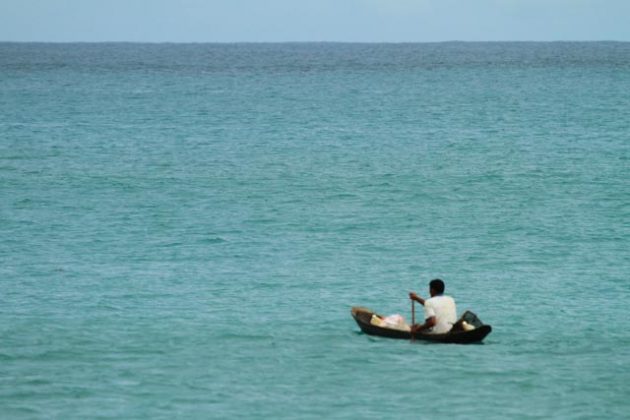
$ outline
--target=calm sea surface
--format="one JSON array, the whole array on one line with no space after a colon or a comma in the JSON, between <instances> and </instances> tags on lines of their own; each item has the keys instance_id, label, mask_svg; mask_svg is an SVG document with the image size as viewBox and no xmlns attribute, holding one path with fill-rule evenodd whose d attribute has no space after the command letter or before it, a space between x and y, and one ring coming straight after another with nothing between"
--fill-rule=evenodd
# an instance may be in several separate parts
<instances>
[{"instance_id":1,"label":"calm sea surface","mask_svg":"<svg viewBox=\"0 0 630 420\"><path fill-rule=\"evenodd\" d=\"M25 418L378 418L629 418L630 411L630 43L277 44L192 45L95 44L4 44L0 45L0 418ZM427 295L427 282L441 276L462 312L469 308L495 329L482 346L435 345L374 338L361 334L348 312L353 304L410 317L409 290Z\"/></svg>"}]
</instances>

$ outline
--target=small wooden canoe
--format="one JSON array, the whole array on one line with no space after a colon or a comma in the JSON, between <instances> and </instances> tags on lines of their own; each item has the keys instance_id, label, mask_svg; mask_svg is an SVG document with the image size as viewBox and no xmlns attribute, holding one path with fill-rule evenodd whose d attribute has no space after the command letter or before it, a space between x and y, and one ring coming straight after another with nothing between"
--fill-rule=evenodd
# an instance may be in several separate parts
<instances>
[{"instance_id":1,"label":"small wooden canoe","mask_svg":"<svg viewBox=\"0 0 630 420\"><path fill-rule=\"evenodd\" d=\"M473 312L466 311L455 325L453 329L447 333L443 334L438 334L416 333L413 338L417 340L444 343L452 343L463 344L480 343L492 330L491 326L482 323ZM372 315L382 316L369 309L362 307L353 307L351 313L363 333L370 335L378 336L397 339L404 339L411 340L412 338L410 331L399 330L375 325L371 323ZM464 321L476 328L470 330L465 330L459 326L463 325L461 321Z\"/></svg>"}]
</instances>

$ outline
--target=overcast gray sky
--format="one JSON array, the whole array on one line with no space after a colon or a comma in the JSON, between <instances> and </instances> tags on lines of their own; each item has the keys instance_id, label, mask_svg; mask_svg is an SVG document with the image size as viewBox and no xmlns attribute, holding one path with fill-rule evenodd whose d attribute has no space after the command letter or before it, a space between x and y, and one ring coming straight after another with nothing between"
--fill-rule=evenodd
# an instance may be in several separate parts
<instances>
[{"instance_id":1,"label":"overcast gray sky","mask_svg":"<svg viewBox=\"0 0 630 420\"><path fill-rule=\"evenodd\" d=\"M310 0L7 0L0 0L0 41L41 41L54 42L77 41L202 42L346 41L353 42L426 42L455 40L474 41L513 40L607 40L630 41L630 0Z\"/></svg>"}]
</instances>

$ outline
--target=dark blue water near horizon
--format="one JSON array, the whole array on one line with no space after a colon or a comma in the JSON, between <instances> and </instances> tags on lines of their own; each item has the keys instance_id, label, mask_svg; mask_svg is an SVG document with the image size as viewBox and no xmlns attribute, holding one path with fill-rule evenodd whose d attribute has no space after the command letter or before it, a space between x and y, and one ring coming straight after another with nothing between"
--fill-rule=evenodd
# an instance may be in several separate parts
<instances>
[{"instance_id":1,"label":"dark blue water near horizon","mask_svg":"<svg viewBox=\"0 0 630 420\"><path fill-rule=\"evenodd\" d=\"M630 219L630 43L451 43L425 44L0 44L0 418L627 418L630 412L630 324L628 320ZM374 338L362 334L349 315L353 304L410 317L409 290L426 295L429 279L443 277L460 313L470 308L495 329L482 346L434 345Z\"/></svg>"}]
</instances>

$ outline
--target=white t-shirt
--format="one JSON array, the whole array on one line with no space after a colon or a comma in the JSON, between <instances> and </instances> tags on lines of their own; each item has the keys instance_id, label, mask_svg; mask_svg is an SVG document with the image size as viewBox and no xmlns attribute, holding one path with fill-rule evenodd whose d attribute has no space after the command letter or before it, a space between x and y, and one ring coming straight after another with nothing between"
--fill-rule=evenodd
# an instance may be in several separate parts
<instances>
[{"instance_id":1,"label":"white t-shirt","mask_svg":"<svg viewBox=\"0 0 630 420\"><path fill-rule=\"evenodd\" d=\"M425 320L434 316L436 319L436 324L431 330L427 331L432 334L442 334L451 330L453 324L457 321L456 306L452 297L443 295L437 295L426 300L424 306Z\"/></svg>"}]
</instances>

